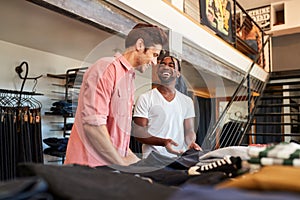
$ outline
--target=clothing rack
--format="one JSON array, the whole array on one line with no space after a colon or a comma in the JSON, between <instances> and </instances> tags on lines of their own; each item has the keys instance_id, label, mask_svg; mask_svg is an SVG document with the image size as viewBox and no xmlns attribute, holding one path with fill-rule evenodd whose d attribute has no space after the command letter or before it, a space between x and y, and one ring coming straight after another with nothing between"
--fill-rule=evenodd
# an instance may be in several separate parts
<instances>
[{"instance_id":1,"label":"clothing rack","mask_svg":"<svg viewBox=\"0 0 300 200\"><path fill-rule=\"evenodd\" d=\"M28 64L24 62L16 68L16 71L23 80L21 89L20 91L4 89L0 89L0 181L10 180L16 178L16 171L18 163L27 163L31 162L36 163L43 163L43 156L41 132L41 110L42 104L33 96L44 95L39 93L23 91L26 79L34 79L37 83L37 79L41 77L28 78ZM26 74L24 78L21 74L22 72L22 65L26 64Z\"/></svg>"},{"instance_id":2,"label":"clothing rack","mask_svg":"<svg viewBox=\"0 0 300 200\"><path fill-rule=\"evenodd\" d=\"M8 180L16 178L16 172L17 164L23 162L27 162L42 163L43 161L41 130L41 103L32 96L41 94L30 92L23 92L0 89L0 157L1 161L0 172L0 180Z\"/></svg>"}]
</instances>

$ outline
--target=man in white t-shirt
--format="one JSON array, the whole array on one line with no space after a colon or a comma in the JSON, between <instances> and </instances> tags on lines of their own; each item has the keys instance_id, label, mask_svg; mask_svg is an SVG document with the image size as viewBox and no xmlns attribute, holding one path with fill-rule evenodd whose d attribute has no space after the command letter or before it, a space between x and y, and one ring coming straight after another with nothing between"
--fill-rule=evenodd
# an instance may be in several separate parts
<instances>
[{"instance_id":1,"label":"man in white t-shirt","mask_svg":"<svg viewBox=\"0 0 300 200\"><path fill-rule=\"evenodd\" d=\"M141 95L138 99L136 103L133 118L134 116L134 126L133 133L137 140L143 143L142 150L144 159L154 150L162 155L170 157L175 157L181 154L188 149L193 148L197 150L201 150L200 146L195 143L196 137L194 129L194 119L195 115L194 106L192 99L175 89L176 80L180 75L180 64L178 59L169 55L162 56L160 63L157 68L157 74L160 81L157 87Z\"/></svg>"}]
</instances>

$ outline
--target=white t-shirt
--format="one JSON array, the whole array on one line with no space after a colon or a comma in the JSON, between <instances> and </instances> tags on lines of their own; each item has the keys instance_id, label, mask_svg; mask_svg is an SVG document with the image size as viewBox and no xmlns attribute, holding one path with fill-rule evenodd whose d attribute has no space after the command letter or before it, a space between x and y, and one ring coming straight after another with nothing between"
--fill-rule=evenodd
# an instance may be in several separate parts
<instances>
[{"instance_id":1,"label":"white t-shirt","mask_svg":"<svg viewBox=\"0 0 300 200\"><path fill-rule=\"evenodd\" d=\"M185 151L187 149L187 145L185 144L184 129L184 119L195 117L194 105L192 99L176 90L175 98L169 103L156 88L141 95L138 99L136 103L133 117L140 117L148 119L148 133L154 136L164 138L169 138L178 143L178 146L173 146L175 150L181 150ZM176 154L171 154L167 152L166 147L143 144L142 150L143 152L143 158L145 158L149 155L151 151L156 151L161 154L170 157L176 157Z\"/></svg>"}]
</instances>

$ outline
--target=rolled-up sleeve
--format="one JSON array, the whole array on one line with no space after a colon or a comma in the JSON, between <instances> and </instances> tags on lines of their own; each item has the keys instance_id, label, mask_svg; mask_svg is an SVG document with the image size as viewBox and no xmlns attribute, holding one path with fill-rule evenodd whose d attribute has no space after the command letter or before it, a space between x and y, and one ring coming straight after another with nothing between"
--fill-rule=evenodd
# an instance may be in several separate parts
<instances>
[{"instance_id":1,"label":"rolled-up sleeve","mask_svg":"<svg viewBox=\"0 0 300 200\"><path fill-rule=\"evenodd\" d=\"M82 120L83 124L88 124L97 126L107 124L107 119L109 112L109 107L113 90L115 77L113 70L115 66L111 65L103 72L95 67L94 70L89 71L89 78L85 80L82 86L84 92L82 98L82 102L84 106L81 112Z\"/></svg>"}]
</instances>

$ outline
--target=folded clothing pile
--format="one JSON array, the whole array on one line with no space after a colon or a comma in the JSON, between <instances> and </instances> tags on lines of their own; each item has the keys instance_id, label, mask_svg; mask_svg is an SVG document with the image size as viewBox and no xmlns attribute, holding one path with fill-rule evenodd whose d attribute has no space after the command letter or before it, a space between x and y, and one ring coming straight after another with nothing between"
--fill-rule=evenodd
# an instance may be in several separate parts
<instances>
[{"instance_id":1,"label":"folded clothing pile","mask_svg":"<svg viewBox=\"0 0 300 200\"><path fill-rule=\"evenodd\" d=\"M68 138L59 138L52 137L44 139L43 138L43 142L49 146L49 148L44 149L44 153L48 155L60 157L64 157L65 156L68 140Z\"/></svg>"},{"instance_id":2,"label":"folded clothing pile","mask_svg":"<svg viewBox=\"0 0 300 200\"><path fill-rule=\"evenodd\" d=\"M71 116L74 112L75 111L77 106L73 104L66 101L60 100L62 101L58 101L53 103L51 109L50 107L51 113L51 114L58 115L66 115Z\"/></svg>"},{"instance_id":3,"label":"folded clothing pile","mask_svg":"<svg viewBox=\"0 0 300 200\"><path fill-rule=\"evenodd\" d=\"M248 153L250 157L251 158L247 161L252 164L267 165L283 165L300 166L300 144L293 142L287 143L289 142L283 142L276 144L272 144L265 146L249 146Z\"/></svg>"}]
</instances>

